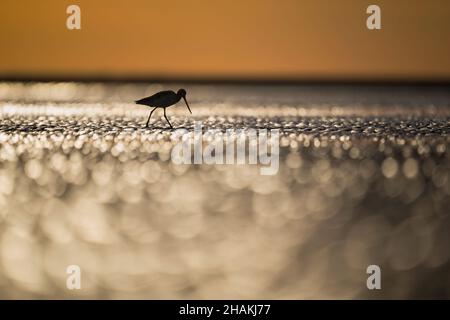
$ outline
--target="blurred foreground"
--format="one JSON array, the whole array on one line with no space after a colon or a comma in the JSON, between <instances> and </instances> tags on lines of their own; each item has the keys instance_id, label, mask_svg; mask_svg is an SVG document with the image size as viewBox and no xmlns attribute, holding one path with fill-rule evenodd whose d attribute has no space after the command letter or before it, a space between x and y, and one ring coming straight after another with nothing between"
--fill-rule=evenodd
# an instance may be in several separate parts
<instances>
[{"instance_id":1,"label":"blurred foreground","mask_svg":"<svg viewBox=\"0 0 450 320\"><path fill-rule=\"evenodd\" d=\"M276 176L261 176L257 165L174 165L170 159L170 150L181 137L168 130L161 111L153 115L153 128L144 128L150 109L132 104L134 100L166 88L162 86L138 84L119 85L57 83L40 84L0 83L0 298L105 298L186 299L240 298L244 299L353 298L450 298L450 136L450 95L445 88L401 88L187 86L189 100L193 113L191 117L184 106L169 108L167 112L175 128L193 129L194 121L203 121L204 129L251 128L280 128L280 169ZM372 264L380 265L382 272L382 290L369 291L366 287L366 267ZM82 290L66 289L66 267L72 264L80 265L82 272Z\"/></svg>"}]
</instances>

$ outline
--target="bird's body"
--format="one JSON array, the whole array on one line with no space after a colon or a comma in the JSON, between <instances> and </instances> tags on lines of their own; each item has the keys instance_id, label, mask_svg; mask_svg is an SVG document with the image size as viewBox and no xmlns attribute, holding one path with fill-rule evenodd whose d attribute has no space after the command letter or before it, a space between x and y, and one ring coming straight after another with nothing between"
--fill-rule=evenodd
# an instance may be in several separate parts
<instances>
[{"instance_id":1,"label":"bird's body","mask_svg":"<svg viewBox=\"0 0 450 320\"><path fill-rule=\"evenodd\" d=\"M165 109L179 102L183 98L187 106L188 110L192 113L187 102L186 97L186 92L184 89L180 89L176 94L173 90L162 91L157 93L151 96L135 101L136 104L146 105L155 108L151 112L148 119L146 126L148 126L151 116L153 112L156 108L164 108L164 116L172 129L172 126L168 119L166 115Z\"/></svg>"},{"instance_id":2,"label":"bird's body","mask_svg":"<svg viewBox=\"0 0 450 320\"><path fill-rule=\"evenodd\" d=\"M150 107L165 108L173 105L180 101L181 97L181 96L176 95L178 94L171 90L167 90L169 91L162 91L155 94L151 96L135 101L137 105L138 104L150 106Z\"/></svg>"}]
</instances>

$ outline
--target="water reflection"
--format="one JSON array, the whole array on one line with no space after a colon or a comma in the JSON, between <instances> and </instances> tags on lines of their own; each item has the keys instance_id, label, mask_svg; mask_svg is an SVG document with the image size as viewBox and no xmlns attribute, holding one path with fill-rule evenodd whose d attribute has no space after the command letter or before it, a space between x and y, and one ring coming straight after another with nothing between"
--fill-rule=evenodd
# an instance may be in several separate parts
<instances>
[{"instance_id":1,"label":"water reflection","mask_svg":"<svg viewBox=\"0 0 450 320\"><path fill-rule=\"evenodd\" d=\"M170 160L170 149L183 137L163 129L163 120L156 124L160 129L145 128L146 110L120 101L131 92L139 96L148 86L128 86L115 93L120 96L116 102L91 102L112 88L99 84L0 84L1 103L0 151L0 298L58 297L120 298L256 298L449 297L450 219L448 210L450 195L449 159L449 105L438 104L418 110L396 104L397 115L391 114L388 107L372 105L355 113L356 107L320 105L248 106L225 102L196 104L193 118L186 118L184 108L174 109L174 127L194 128L193 120L201 120L208 128L280 128L280 172L273 176L261 176L256 165L174 165ZM383 290L377 294L366 289L366 267L370 264L380 264L383 274ZM66 266L78 264L83 270L82 291L66 290Z\"/></svg>"}]
</instances>

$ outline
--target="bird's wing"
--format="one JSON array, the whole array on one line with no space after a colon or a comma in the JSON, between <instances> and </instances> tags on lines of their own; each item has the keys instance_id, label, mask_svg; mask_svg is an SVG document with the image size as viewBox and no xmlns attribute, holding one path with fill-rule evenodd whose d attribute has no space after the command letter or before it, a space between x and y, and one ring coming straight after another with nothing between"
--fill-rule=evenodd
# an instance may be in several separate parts
<instances>
[{"instance_id":1,"label":"bird's wing","mask_svg":"<svg viewBox=\"0 0 450 320\"><path fill-rule=\"evenodd\" d=\"M176 95L176 93L171 90L166 90L168 91L162 91L155 94L151 96L143 98L134 102L137 104L140 104L152 106L153 105L159 105L161 101L165 99L167 96L172 94Z\"/></svg>"}]
</instances>

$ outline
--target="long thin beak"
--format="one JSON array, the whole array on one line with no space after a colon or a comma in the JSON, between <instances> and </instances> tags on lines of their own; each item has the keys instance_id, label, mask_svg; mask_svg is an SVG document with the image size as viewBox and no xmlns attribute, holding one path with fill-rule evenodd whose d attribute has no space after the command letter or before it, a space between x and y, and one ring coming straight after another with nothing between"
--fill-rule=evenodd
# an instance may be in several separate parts
<instances>
[{"instance_id":1,"label":"long thin beak","mask_svg":"<svg viewBox=\"0 0 450 320\"><path fill-rule=\"evenodd\" d=\"M191 114L192 114L192 112L185 97L183 97L184 100L187 106L187 107Z\"/></svg>"}]
</instances>

